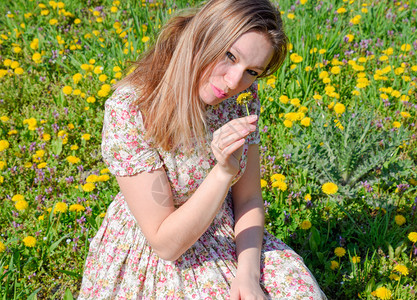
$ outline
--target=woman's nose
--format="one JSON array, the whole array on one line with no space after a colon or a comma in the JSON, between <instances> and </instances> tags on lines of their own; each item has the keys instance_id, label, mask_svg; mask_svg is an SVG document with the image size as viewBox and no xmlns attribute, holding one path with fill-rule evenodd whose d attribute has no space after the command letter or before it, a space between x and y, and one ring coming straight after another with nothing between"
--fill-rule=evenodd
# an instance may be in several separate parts
<instances>
[{"instance_id":1,"label":"woman's nose","mask_svg":"<svg viewBox=\"0 0 417 300\"><path fill-rule=\"evenodd\" d=\"M243 76L243 72L237 68L230 68L226 74L225 73L224 79L229 89L236 89L239 85L241 81Z\"/></svg>"}]
</instances>

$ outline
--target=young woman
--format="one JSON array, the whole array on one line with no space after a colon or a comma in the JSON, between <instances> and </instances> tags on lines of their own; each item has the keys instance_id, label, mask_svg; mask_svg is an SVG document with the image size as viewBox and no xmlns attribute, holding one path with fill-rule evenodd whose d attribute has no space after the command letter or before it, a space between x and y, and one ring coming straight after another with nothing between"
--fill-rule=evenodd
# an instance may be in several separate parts
<instances>
[{"instance_id":1,"label":"young woman","mask_svg":"<svg viewBox=\"0 0 417 300\"><path fill-rule=\"evenodd\" d=\"M196 11L189 11L173 18L163 28L155 45L136 64L136 69L116 85L117 89L106 103L102 141L103 157L110 170L116 177L121 190L109 207L102 225L91 244L85 267L79 299L325 299L313 276L293 250L264 230L264 212L260 184L259 134L257 122L260 111L256 79L274 73L285 59L287 38L284 33L280 15L268 0L211 0ZM236 104L237 96L242 92L249 93L254 98L248 105L251 115L247 116L246 107Z\"/></svg>"}]
</instances>

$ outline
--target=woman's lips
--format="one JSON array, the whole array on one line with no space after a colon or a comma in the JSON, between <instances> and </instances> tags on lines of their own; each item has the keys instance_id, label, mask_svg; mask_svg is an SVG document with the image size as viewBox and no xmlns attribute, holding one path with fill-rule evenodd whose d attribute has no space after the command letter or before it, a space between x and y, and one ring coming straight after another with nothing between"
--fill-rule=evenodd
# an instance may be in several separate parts
<instances>
[{"instance_id":1,"label":"woman's lips","mask_svg":"<svg viewBox=\"0 0 417 300\"><path fill-rule=\"evenodd\" d=\"M227 95L223 90L219 89L212 84L210 84L212 89L214 93L217 98L226 98L227 96Z\"/></svg>"}]
</instances>

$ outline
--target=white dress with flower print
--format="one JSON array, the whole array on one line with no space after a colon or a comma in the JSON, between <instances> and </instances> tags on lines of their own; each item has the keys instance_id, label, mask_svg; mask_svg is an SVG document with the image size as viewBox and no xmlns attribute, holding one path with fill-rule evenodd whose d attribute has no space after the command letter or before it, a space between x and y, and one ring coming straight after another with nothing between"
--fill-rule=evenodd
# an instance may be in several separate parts
<instances>
[{"instance_id":1,"label":"white dress with flower print","mask_svg":"<svg viewBox=\"0 0 417 300\"><path fill-rule=\"evenodd\" d=\"M237 265L234 238L234 219L232 205L231 191L230 190L221 209L206 232L180 258L173 262L162 259L153 251L128 208L122 193L118 194L108 208L107 213L99 230L91 243L85 266L79 299L229 299L231 283L236 273ZM178 151L173 153L153 148L143 139L144 127L141 114L133 104L135 93L133 89L125 88L117 91L106 101L102 141L102 155L112 174L119 176L130 176L144 171L148 172L163 167L170 183L174 200L174 204L178 207L190 197L202 182L216 162L213 154L203 157L193 154L188 156ZM315 280L299 256L288 246L265 231L261 260L261 274L260 283L268 299L325 299ZM208 135L232 119L246 115L246 108L236 104L236 95L216 106L210 106L207 111ZM257 130L246 139L240 165L241 169L234 181L238 180L245 170L247 156L248 144L259 143L259 131ZM248 88L256 99L249 104L250 114L260 114L260 104L257 95L257 83ZM206 147L211 147L209 139Z\"/></svg>"}]
</instances>

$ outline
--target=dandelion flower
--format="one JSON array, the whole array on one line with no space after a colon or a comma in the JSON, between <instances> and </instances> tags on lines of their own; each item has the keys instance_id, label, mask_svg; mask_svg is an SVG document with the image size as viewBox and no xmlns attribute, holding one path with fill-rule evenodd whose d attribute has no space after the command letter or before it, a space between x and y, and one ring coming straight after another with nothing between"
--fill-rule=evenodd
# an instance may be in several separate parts
<instances>
[{"instance_id":1,"label":"dandelion flower","mask_svg":"<svg viewBox=\"0 0 417 300\"><path fill-rule=\"evenodd\" d=\"M334 251L335 255L338 257L342 257L346 254L346 250L345 249L341 247L337 247Z\"/></svg>"},{"instance_id":2,"label":"dandelion flower","mask_svg":"<svg viewBox=\"0 0 417 300\"><path fill-rule=\"evenodd\" d=\"M32 236L28 236L26 237L22 240L25 246L28 247L34 247L36 244L36 238Z\"/></svg>"},{"instance_id":3,"label":"dandelion flower","mask_svg":"<svg viewBox=\"0 0 417 300\"><path fill-rule=\"evenodd\" d=\"M293 122L289 120L284 120L284 122L283 123L285 127L290 128L293 126Z\"/></svg>"},{"instance_id":4,"label":"dandelion flower","mask_svg":"<svg viewBox=\"0 0 417 300\"><path fill-rule=\"evenodd\" d=\"M74 164L76 164L80 162L80 158L78 158L74 156L68 156L66 159L69 163Z\"/></svg>"},{"instance_id":5,"label":"dandelion flower","mask_svg":"<svg viewBox=\"0 0 417 300\"><path fill-rule=\"evenodd\" d=\"M337 193L338 189L338 186L335 184L330 182L326 182L328 183L323 184L322 189L324 193L329 195Z\"/></svg>"},{"instance_id":6,"label":"dandelion flower","mask_svg":"<svg viewBox=\"0 0 417 300\"><path fill-rule=\"evenodd\" d=\"M345 106L341 103L336 103L334 107L333 106L334 111L338 114L343 114L345 111Z\"/></svg>"},{"instance_id":7,"label":"dandelion flower","mask_svg":"<svg viewBox=\"0 0 417 300\"><path fill-rule=\"evenodd\" d=\"M306 230L310 229L312 225L310 221L309 220L305 220L300 224L300 228L304 230Z\"/></svg>"},{"instance_id":8,"label":"dandelion flower","mask_svg":"<svg viewBox=\"0 0 417 300\"><path fill-rule=\"evenodd\" d=\"M406 112L402 112L400 113L403 118L410 118L411 117L410 113Z\"/></svg>"},{"instance_id":9,"label":"dandelion flower","mask_svg":"<svg viewBox=\"0 0 417 300\"><path fill-rule=\"evenodd\" d=\"M4 169L5 169L5 168L7 165L7 163L3 161L0 161L0 171Z\"/></svg>"},{"instance_id":10,"label":"dandelion flower","mask_svg":"<svg viewBox=\"0 0 417 300\"><path fill-rule=\"evenodd\" d=\"M299 63L303 61L303 58L299 55L296 53L292 53L290 56L291 61L295 63Z\"/></svg>"},{"instance_id":11,"label":"dandelion flower","mask_svg":"<svg viewBox=\"0 0 417 300\"><path fill-rule=\"evenodd\" d=\"M287 15L288 19L289 19L293 20L295 17L296 16L292 13L290 13Z\"/></svg>"},{"instance_id":12,"label":"dandelion flower","mask_svg":"<svg viewBox=\"0 0 417 300\"><path fill-rule=\"evenodd\" d=\"M375 296L379 298L379 299L386 300L390 299L392 294L390 290L384 287L378 287L374 292Z\"/></svg>"},{"instance_id":13,"label":"dandelion flower","mask_svg":"<svg viewBox=\"0 0 417 300\"><path fill-rule=\"evenodd\" d=\"M5 252L6 248L5 244L4 243L0 241L0 253Z\"/></svg>"},{"instance_id":14,"label":"dandelion flower","mask_svg":"<svg viewBox=\"0 0 417 300\"><path fill-rule=\"evenodd\" d=\"M401 51L403 51L407 52L411 50L411 45L409 44L403 44L401 47Z\"/></svg>"},{"instance_id":15,"label":"dandelion flower","mask_svg":"<svg viewBox=\"0 0 417 300\"><path fill-rule=\"evenodd\" d=\"M55 206L54 213L61 212L61 213L65 213L67 211L68 207L69 206L65 203L63 202L59 202L55 204Z\"/></svg>"},{"instance_id":16,"label":"dandelion flower","mask_svg":"<svg viewBox=\"0 0 417 300\"><path fill-rule=\"evenodd\" d=\"M358 256L353 256L351 259L353 264L354 262L355 264L360 262L361 258Z\"/></svg>"},{"instance_id":17,"label":"dandelion flower","mask_svg":"<svg viewBox=\"0 0 417 300\"><path fill-rule=\"evenodd\" d=\"M339 264L337 261L332 260L330 263L330 266L331 270L335 270L338 269L340 265Z\"/></svg>"},{"instance_id":18,"label":"dandelion flower","mask_svg":"<svg viewBox=\"0 0 417 300\"><path fill-rule=\"evenodd\" d=\"M311 118L307 117L304 118L300 121L301 125L305 126L306 127L310 126L311 124Z\"/></svg>"},{"instance_id":19,"label":"dandelion flower","mask_svg":"<svg viewBox=\"0 0 417 300\"><path fill-rule=\"evenodd\" d=\"M288 96L284 95L282 95L279 97L279 101L284 104L286 104L290 101L289 100Z\"/></svg>"},{"instance_id":20,"label":"dandelion flower","mask_svg":"<svg viewBox=\"0 0 417 300\"><path fill-rule=\"evenodd\" d=\"M85 207L79 204L72 204L69 209L71 212L75 212L73 211L78 212L85 211Z\"/></svg>"},{"instance_id":21,"label":"dandelion flower","mask_svg":"<svg viewBox=\"0 0 417 300\"><path fill-rule=\"evenodd\" d=\"M394 121L392 124L392 126L396 128L400 128L401 127L401 123L397 121Z\"/></svg>"},{"instance_id":22,"label":"dandelion flower","mask_svg":"<svg viewBox=\"0 0 417 300\"><path fill-rule=\"evenodd\" d=\"M10 145L8 141L6 140L1 140L0 143L0 152L1 152L9 148Z\"/></svg>"},{"instance_id":23,"label":"dandelion flower","mask_svg":"<svg viewBox=\"0 0 417 300\"><path fill-rule=\"evenodd\" d=\"M306 194L304 197L304 200L307 201L311 201L311 195L310 194Z\"/></svg>"},{"instance_id":24,"label":"dandelion flower","mask_svg":"<svg viewBox=\"0 0 417 300\"><path fill-rule=\"evenodd\" d=\"M91 135L89 134L83 134L81 138L84 140L88 141L89 139L90 141Z\"/></svg>"},{"instance_id":25,"label":"dandelion flower","mask_svg":"<svg viewBox=\"0 0 417 300\"><path fill-rule=\"evenodd\" d=\"M15 203L15 208L20 211L23 210L27 209L28 207L28 202L27 202L24 200L20 200Z\"/></svg>"},{"instance_id":26,"label":"dandelion flower","mask_svg":"<svg viewBox=\"0 0 417 300\"><path fill-rule=\"evenodd\" d=\"M286 191L287 189L287 184L285 182L281 181L276 181L272 183L272 187L276 187L282 191Z\"/></svg>"},{"instance_id":27,"label":"dandelion flower","mask_svg":"<svg viewBox=\"0 0 417 300\"><path fill-rule=\"evenodd\" d=\"M263 179L260 180L261 188L263 188L267 186L267 181Z\"/></svg>"},{"instance_id":28,"label":"dandelion flower","mask_svg":"<svg viewBox=\"0 0 417 300\"><path fill-rule=\"evenodd\" d=\"M285 175L281 174L273 174L270 179L271 179L272 182L279 181L284 181L286 179Z\"/></svg>"},{"instance_id":29,"label":"dandelion flower","mask_svg":"<svg viewBox=\"0 0 417 300\"><path fill-rule=\"evenodd\" d=\"M417 241L417 232L411 232L410 234L409 232L408 238L411 242L416 243Z\"/></svg>"},{"instance_id":30,"label":"dandelion flower","mask_svg":"<svg viewBox=\"0 0 417 300\"><path fill-rule=\"evenodd\" d=\"M69 95L71 94L73 89L71 88L73 87L68 86L64 86L62 90L65 95Z\"/></svg>"},{"instance_id":31,"label":"dandelion flower","mask_svg":"<svg viewBox=\"0 0 417 300\"><path fill-rule=\"evenodd\" d=\"M99 178L100 177L94 174L92 174L88 176L86 180L87 183L93 183L98 181Z\"/></svg>"},{"instance_id":32,"label":"dandelion flower","mask_svg":"<svg viewBox=\"0 0 417 300\"><path fill-rule=\"evenodd\" d=\"M236 99L236 103L239 105L245 105L246 107L247 114L248 116L250 115L249 113L248 106L247 106L249 102L253 100L253 95L249 92L245 92L247 93L241 93Z\"/></svg>"},{"instance_id":33,"label":"dandelion flower","mask_svg":"<svg viewBox=\"0 0 417 300\"><path fill-rule=\"evenodd\" d=\"M392 273L392 275L391 273L389 277L391 280L395 280L398 281L400 278L400 276L396 274Z\"/></svg>"},{"instance_id":34,"label":"dandelion flower","mask_svg":"<svg viewBox=\"0 0 417 300\"><path fill-rule=\"evenodd\" d=\"M104 175L100 175L98 178L98 181L103 182L108 181L110 179L109 175L105 174Z\"/></svg>"},{"instance_id":35,"label":"dandelion flower","mask_svg":"<svg viewBox=\"0 0 417 300\"><path fill-rule=\"evenodd\" d=\"M406 224L406 218L402 215L396 215L395 218L395 223L400 226L402 226L405 222Z\"/></svg>"},{"instance_id":36,"label":"dandelion flower","mask_svg":"<svg viewBox=\"0 0 417 300\"><path fill-rule=\"evenodd\" d=\"M82 186L83 191L88 192L90 192L94 190L95 188L95 187L94 183L87 183L83 185Z\"/></svg>"},{"instance_id":37,"label":"dandelion flower","mask_svg":"<svg viewBox=\"0 0 417 300\"><path fill-rule=\"evenodd\" d=\"M405 265L399 264L397 265L393 268L393 271L396 271L400 273L404 276L407 276L409 274L409 270L408 269Z\"/></svg>"}]
</instances>

